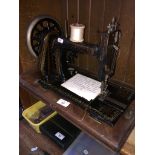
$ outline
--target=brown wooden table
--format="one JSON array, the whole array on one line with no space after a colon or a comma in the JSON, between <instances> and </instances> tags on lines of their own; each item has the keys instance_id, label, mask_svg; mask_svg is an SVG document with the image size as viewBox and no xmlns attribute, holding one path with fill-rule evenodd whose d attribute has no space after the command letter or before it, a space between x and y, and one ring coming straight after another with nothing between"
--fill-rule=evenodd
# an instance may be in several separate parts
<instances>
[{"instance_id":1,"label":"brown wooden table","mask_svg":"<svg viewBox=\"0 0 155 155\"><path fill-rule=\"evenodd\" d=\"M134 115L134 111L135 107L134 102L130 104L130 105L127 110L120 118L117 122L113 128L105 123L100 123L91 118L87 112L87 109L83 109L68 99L62 96L51 90L47 90L41 87L38 83L39 76L36 72L32 72L30 73L26 73L22 75L20 75L20 87L21 87L26 90L33 95L38 99L51 106L52 109L55 110L66 119L82 130L82 131L86 133L97 140L100 143L107 146L116 151L120 151L120 150L124 143L127 139L130 133L134 126L135 117ZM60 98L62 98L70 102L72 103L67 107L66 108L56 103ZM129 118L128 114L132 111L133 115L132 114Z\"/></svg>"}]
</instances>

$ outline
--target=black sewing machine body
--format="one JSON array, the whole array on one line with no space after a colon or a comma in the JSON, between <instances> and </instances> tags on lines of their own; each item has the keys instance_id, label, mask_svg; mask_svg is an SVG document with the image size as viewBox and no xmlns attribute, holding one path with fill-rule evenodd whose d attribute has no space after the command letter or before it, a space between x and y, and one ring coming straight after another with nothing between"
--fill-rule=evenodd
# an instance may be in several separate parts
<instances>
[{"instance_id":1,"label":"black sewing machine body","mask_svg":"<svg viewBox=\"0 0 155 155\"><path fill-rule=\"evenodd\" d=\"M44 88L48 88L53 90L70 99L83 108L86 108L90 115L91 116L100 122L105 122L113 126L121 115L126 110L128 106L134 99L134 90L112 82L110 79L114 74L118 52L118 48L120 32L117 22L114 19L109 25L108 30L101 34L100 44L78 43L72 42L67 38L65 38L61 30L61 28L57 23L57 22L49 17L41 17L41 19L36 21L33 26L31 26L28 32L32 34L29 34L28 42L31 41L28 45L32 44L31 51L34 55L38 57L39 61L39 66L41 74L40 83ZM85 99L62 87L61 84L76 74L76 73L80 73L93 78L101 82L101 93L94 100L88 101ZM91 76L91 74L85 72L76 66L75 66L74 62L78 55L78 53L87 53L92 55L97 58L99 64L98 77ZM42 29L37 33L41 38L37 38L34 32L35 32L38 25L44 25ZM38 48L35 52L35 46L33 46L33 42L36 38L39 40ZM45 20L47 24L44 24Z\"/></svg>"}]
</instances>

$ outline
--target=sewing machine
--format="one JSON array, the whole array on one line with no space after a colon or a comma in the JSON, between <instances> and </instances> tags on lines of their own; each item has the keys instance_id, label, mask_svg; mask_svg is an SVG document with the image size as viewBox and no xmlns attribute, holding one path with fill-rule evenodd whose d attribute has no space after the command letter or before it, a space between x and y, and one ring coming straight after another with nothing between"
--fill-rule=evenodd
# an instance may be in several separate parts
<instances>
[{"instance_id":1,"label":"sewing machine","mask_svg":"<svg viewBox=\"0 0 155 155\"><path fill-rule=\"evenodd\" d=\"M98 121L101 122L105 122L113 126L126 109L131 102L134 98L134 91L125 87L118 85L120 84L110 82L111 77L113 76L115 72L116 62L119 51L119 43L120 35L119 24L114 17L111 22L107 27L106 31L100 33L100 42L97 44L82 42L79 43L70 41L69 37L65 37L65 36L61 27L56 20L48 16L40 16L33 20L28 29L27 36L27 42L29 50L39 61L39 67L41 75L39 83L45 88L53 90L65 96L72 100L83 108L86 108L90 115ZM71 91L64 88L60 85L78 73L94 78L89 74L87 74L76 66L74 62L77 57L78 53L86 53L96 57L99 63L99 67L97 75L96 80L101 82L100 91L99 95L93 100L89 101L79 96Z\"/></svg>"}]
</instances>

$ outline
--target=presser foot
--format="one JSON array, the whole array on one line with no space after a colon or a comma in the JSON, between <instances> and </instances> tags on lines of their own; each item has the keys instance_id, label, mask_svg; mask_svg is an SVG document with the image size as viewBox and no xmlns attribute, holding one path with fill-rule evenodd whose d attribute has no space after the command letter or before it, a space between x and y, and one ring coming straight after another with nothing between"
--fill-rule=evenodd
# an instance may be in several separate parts
<instances>
[{"instance_id":1,"label":"presser foot","mask_svg":"<svg viewBox=\"0 0 155 155\"><path fill-rule=\"evenodd\" d=\"M102 92L101 93L98 97L98 101L99 100L103 102L107 96L109 92L109 90L106 90Z\"/></svg>"}]
</instances>

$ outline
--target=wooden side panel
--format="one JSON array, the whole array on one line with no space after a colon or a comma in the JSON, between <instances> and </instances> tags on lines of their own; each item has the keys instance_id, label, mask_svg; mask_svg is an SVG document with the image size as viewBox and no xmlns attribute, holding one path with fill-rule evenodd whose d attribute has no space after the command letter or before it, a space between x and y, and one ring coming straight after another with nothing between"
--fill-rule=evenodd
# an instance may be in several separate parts
<instances>
[{"instance_id":1,"label":"wooden side panel","mask_svg":"<svg viewBox=\"0 0 155 155\"><path fill-rule=\"evenodd\" d=\"M107 29L107 26L111 21L113 17L117 18L119 21L121 8L122 2L122 0L105 0L105 4L104 19L103 24L103 28L102 32L103 31Z\"/></svg>"},{"instance_id":2,"label":"wooden side panel","mask_svg":"<svg viewBox=\"0 0 155 155\"><path fill-rule=\"evenodd\" d=\"M134 4L135 6L134 0L129 0L125 1L122 1L121 7L120 20L119 19L120 24L121 32L122 30L122 35L120 43L120 55L119 55L117 64L116 68L116 72L114 78L118 80L123 81L125 82L125 78L126 70L128 70L128 65L130 65L126 63L128 60L128 58L130 55L131 46L133 37L134 27L134 8L135 10Z\"/></svg>"},{"instance_id":3,"label":"wooden side panel","mask_svg":"<svg viewBox=\"0 0 155 155\"><path fill-rule=\"evenodd\" d=\"M92 0L91 3L91 11L90 18L91 16L90 21L90 27L89 42L94 43L98 43L100 38L98 37L100 36L99 33L100 32L102 31L102 26L104 18L102 17L104 17L105 1L106 0L98 1L99 0L95 1ZM98 63L96 58L92 56L88 55L88 70L92 72L97 74L98 68Z\"/></svg>"},{"instance_id":4,"label":"wooden side panel","mask_svg":"<svg viewBox=\"0 0 155 155\"><path fill-rule=\"evenodd\" d=\"M70 24L78 22L77 21L77 0L68 0L68 6L66 9L66 12L68 7L68 23L69 31L69 37L70 35ZM75 59L75 65L79 66L79 59ZM67 4L67 1L66 2Z\"/></svg>"},{"instance_id":5,"label":"wooden side panel","mask_svg":"<svg viewBox=\"0 0 155 155\"><path fill-rule=\"evenodd\" d=\"M68 12L69 24L76 23L77 21L77 0L68 0Z\"/></svg>"},{"instance_id":6,"label":"wooden side panel","mask_svg":"<svg viewBox=\"0 0 155 155\"><path fill-rule=\"evenodd\" d=\"M91 0L87 0L83 1L84 0L79 0L79 23L80 23L85 25L84 34L84 38L87 43L89 40L90 23L90 16L89 14L91 10ZM86 54L80 54L78 55L79 59L78 57L79 66L86 69L87 70L89 65L88 62L88 55Z\"/></svg>"},{"instance_id":7,"label":"wooden side panel","mask_svg":"<svg viewBox=\"0 0 155 155\"><path fill-rule=\"evenodd\" d=\"M126 64L126 68L125 81L127 83L129 83L134 86L135 84L135 37L134 39L135 34L133 32L133 36L130 52L128 58L128 60Z\"/></svg>"},{"instance_id":8,"label":"wooden side panel","mask_svg":"<svg viewBox=\"0 0 155 155\"><path fill-rule=\"evenodd\" d=\"M34 58L28 51L26 43L26 34L28 26L28 25L32 19L32 15L31 15L33 11L32 12L32 8L30 4L31 4L31 1L28 1L20 0L20 4L19 11L20 12L19 17L20 20L19 25L19 49L20 59L22 67L22 71L24 72L30 69L30 68L35 70L37 68L37 64L35 59Z\"/></svg>"}]
</instances>

